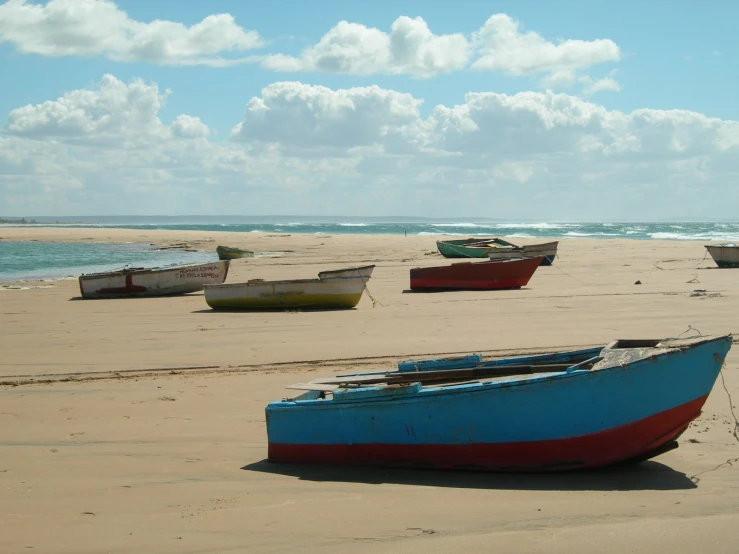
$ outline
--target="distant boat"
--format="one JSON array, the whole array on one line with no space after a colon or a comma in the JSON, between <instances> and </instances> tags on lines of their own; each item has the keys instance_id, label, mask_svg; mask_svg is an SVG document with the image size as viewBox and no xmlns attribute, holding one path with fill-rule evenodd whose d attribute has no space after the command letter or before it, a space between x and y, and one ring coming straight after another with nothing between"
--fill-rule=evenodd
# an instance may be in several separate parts
<instances>
[{"instance_id":1,"label":"distant boat","mask_svg":"<svg viewBox=\"0 0 739 554\"><path fill-rule=\"evenodd\" d=\"M159 296L176 295L199 291L207 284L224 283L228 272L230 261L219 261L202 264L169 266L149 268L126 268L112 271L80 275L79 281L82 298L103 298Z\"/></svg>"},{"instance_id":2,"label":"distant boat","mask_svg":"<svg viewBox=\"0 0 739 554\"><path fill-rule=\"evenodd\" d=\"M236 259L254 256L254 252L250 250L245 250L231 247L223 246L218 246L216 250L220 260L227 260Z\"/></svg>"},{"instance_id":3,"label":"distant boat","mask_svg":"<svg viewBox=\"0 0 739 554\"><path fill-rule=\"evenodd\" d=\"M433 289L484 290L519 288L527 284L541 262L541 257L504 260L491 260L476 262L459 262L446 266L415 268L410 270L410 284L411 290Z\"/></svg>"},{"instance_id":4,"label":"distant boat","mask_svg":"<svg viewBox=\"0 0 739 554\"><path fill-rule=\"evenodd\" d=\"M267 281L260 279L253 279L243 283L205 286L205 300L212 309L289 309L293 308L318 309L354 308L358 303L375 266L366 266L319 272L317 279L306 279L275 281Z\"/></svg>"},{"instance_id":5,"label":"distant boat","mask_svg":"<svg viewBox=\"0 0 739 554\"><path fill-rule=\"evenodd\" d=\"M437 241L437 248L442 255L447 258L487 258L489 252L493 249L500 249L507 250L518 249L519 247L509 242L499 238L470 238L454 240Z\"/></svg>"},{"instance_id":6,"label":"distant boat","mask_svg":"<svg viewBox=\"0 0 739 554\"><path fill-rule=\"evenodd\" d=\"M733 244L706 245L705 247L708 251L716 263L721 268L739 268L739 245L731 243Z\"/></svg>"},{"instance_id":7,"label":"distant boat","mask_svg":"<svg viewBox=\"0 0 739 554\"><path fill-rule=\"evenodd\" d=\"M677 439L700 413L732 344L732 335L683 339L647 340L617 340L604 347L486 361L471 355L454 360L405 362L405 370L341 375L287 387L307 391L296 396L267 404L268 459L273 462L339 464L468 470L547 472L578 470L625 462L640 462L677 447Z\"/></svg>"},{"instance_id":8,"label":"distant boat","mask_svg":"<svg viewBox=\"0 0 739 554\"><path fill-rule=\"evenodd\" d=\"M475 258L506 259L521 257L533 257L544 256L541 265L551 266L557 253L558 241L536 244L519 246L499 238L491 238L483 239L469 238L459 240L437 241L437 248L444 257L451 258Z\"/></svg>"}]
</instances>

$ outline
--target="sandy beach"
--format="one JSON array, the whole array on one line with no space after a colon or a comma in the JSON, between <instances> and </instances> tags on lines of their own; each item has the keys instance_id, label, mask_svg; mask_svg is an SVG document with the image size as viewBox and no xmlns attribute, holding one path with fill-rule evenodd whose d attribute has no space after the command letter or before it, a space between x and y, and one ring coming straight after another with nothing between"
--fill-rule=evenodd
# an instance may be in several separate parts
<instances>
[{"instance_id":1,"label":"sandy beach","mask_svg":"<svg viewBox=\"0 0 739 554\"><path fill-rule=\"evenodd\" d=\"M266 462L265 404L289 394L285 385L348 370L366 371L392 367L403 359L474 352L500 356L601 345L618 338L661 338L689 334L739 334L739 270L718 270L700 241L562 239L554 266L538 268L528 286L520 290L418 294L409 292L409 269L450 263L436 252L435 237L391 235L316 235L32 227L0 229L1 240L139 242L213 251L219 243L280 255L233 261L227 280L314 278L318 271L367 264L377 265L357 309L325 312L215 312L206 305L202 292L170 298L81 300L77 280L0 283L0 552L88 553L279 552L425 552L638 553L679 552L735 553L739 551L739 451L729 394L739 414L739 350L734 347L699 419L681 436L679 448L637 466L557 475L512 475L355 468L280 466Z\"/></svg>"}]
</instances>

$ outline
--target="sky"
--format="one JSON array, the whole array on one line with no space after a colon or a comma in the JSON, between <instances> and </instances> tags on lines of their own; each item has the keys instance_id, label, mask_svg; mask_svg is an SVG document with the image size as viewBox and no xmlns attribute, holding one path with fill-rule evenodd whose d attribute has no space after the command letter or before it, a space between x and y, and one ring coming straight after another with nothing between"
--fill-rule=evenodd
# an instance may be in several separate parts
<instances>
[{"instance_id":1,"label":"sky","mask_svg":"<svg viewBox=\"0 0 739 554\"><path fill-rule=\"evenodd\" d=\"M8 0L0 4L0 216L149 215L253 215L478 217L558 221L739 220L739 32L739 3L732 0L565 1L338 1L118 0Z\"/></svg>"}]
</instances>

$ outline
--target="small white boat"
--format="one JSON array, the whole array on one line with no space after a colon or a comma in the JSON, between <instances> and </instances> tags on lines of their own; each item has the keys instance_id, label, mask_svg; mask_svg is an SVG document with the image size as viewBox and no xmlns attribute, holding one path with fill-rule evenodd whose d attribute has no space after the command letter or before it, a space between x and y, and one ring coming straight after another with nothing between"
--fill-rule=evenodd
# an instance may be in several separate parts
<instances>
[{"instance_id":1,"label":"small white boat","mask_svg":"<svg viewBox=\"0 0 739 554\"><path fill-rule=\"evenodd\" d=\"M104 298L160 296L184 294L202 290L205 284L219 284L225 281L229 267L229 259L205 264L168 266L149 268L128 268L112 271L81 275L79 279L80 291L83 298Z\"/></svg>"},{"instance_id":2,"label":"small white boat","mask_svg":"<svg viewBox=\"0 0 739 554\"><path fill-rule=\"evenodd\" d=\"M243 283L204 286L205 301L212 309L288 309L295 308L318 309L346 309L355 307L358 303L375 266L367 266L320 272L317 279L306 279L275 281L267 281L260 279L253 279Z\"/></svg>"},{"instance_id":3,"label":"small white boat","mask_svg":"<svg viewBox=\"0 0 739 554\"><path fill-rule=\"evenodd\" d=\"M728 244L708 245L704 246L708 251L716 263L721 268L739 268L739 245L733 243Z\"/></svg>"}]
</instances>

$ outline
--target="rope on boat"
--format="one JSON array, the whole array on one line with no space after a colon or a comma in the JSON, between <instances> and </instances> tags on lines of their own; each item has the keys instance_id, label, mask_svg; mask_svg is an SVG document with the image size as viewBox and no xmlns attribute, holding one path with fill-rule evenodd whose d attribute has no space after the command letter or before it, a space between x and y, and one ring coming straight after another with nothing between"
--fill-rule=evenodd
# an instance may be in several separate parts
<instances>
[{"instance_id":1,"label":"rope on boat","mask_svg":"<svg viewBox=\"0 0 739 554\"><path fill-rule=\"evenodd\" d=\"M687 329L676 337L673 338L675 339L679 339L686 333L687 333L692 330L698 333L697 335L692 335L689 337L684 337L687 338L696 338L705 336L698 329L694 328L690 325L689 324L688 329Z\"/></svg>"},{"instance_id":2,"label":"rope on boat","mask_svg":"<svg viewBox=\"0 0 739 554\"><path fill-rule=\"evenodd\" d=\"M707 249L706 251L703 258L701 260L695 267L697 267L704 262L707 257L709 253L709 252Z\"/></svg>"},{"instance_id":3,"label":"rope on boat","mask_svg":"<svg viewBox=\"0 0 739 554\"><path fill-rule=\"evenodd\" d=\"M132 268L132 262L130 262L120 267L109 270L107 271L113 272L122 271L128 268Z\"/></svg>"}]
</instances>

